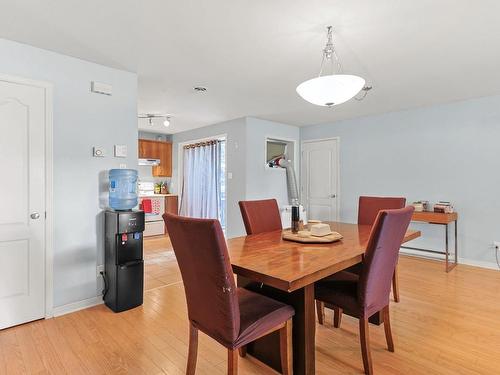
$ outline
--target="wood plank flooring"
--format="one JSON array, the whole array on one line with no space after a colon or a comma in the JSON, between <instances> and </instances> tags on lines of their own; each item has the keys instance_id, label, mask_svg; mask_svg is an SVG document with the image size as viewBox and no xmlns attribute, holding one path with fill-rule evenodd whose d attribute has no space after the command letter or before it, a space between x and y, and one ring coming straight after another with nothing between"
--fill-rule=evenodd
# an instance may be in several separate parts
<instances>
[{"instance_id":1,"label":"wood plank flooring","mask_svg":"<svg viewBox=\"0 0 500 375\"><path fill-rule=\"evenodd\" d=\"M52 319L39 321L0 331L0 374L184 374L187 354L188 326L184 294L179 272L168 240L162 237L146 240L146 288L144 306L117 315L102 305ZM401 304L391 303L392 324L396 353L386 351L383 327L370 326L371 343L375 374L500 374L500 272L460 265L449 274L444 273L442 263L402 256L400 260ZM333 328L331 311L327 309L325 326L317 326L317 374L362 374L362 363L360 351L357 320L344 315L340 329ZM226 350L200 332L197 374L226 374ZM251 357L239 360L240 374L276 374Z\"/></svg>"}]
</instances>

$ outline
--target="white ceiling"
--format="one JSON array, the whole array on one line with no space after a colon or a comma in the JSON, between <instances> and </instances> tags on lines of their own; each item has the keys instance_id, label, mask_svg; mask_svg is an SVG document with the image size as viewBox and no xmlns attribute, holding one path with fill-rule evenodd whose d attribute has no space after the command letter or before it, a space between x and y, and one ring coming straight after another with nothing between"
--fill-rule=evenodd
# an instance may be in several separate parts
<instances>
[{"instance_id":1,"label":"white ceiling","mask_svg":"<svg viewBox=\"0 0 500 375\"><path fill-rule=\"evenodd\" d=\"M168 113L172 115L171 125L167 130L159 120L154 130L173 133L247 115L298 125L306 125L500 93L500 0L253 0L99 0L0 0L0 37L10 39L106 65L139 73L139 112ZM294 91L298 83L317 75L325 38L325 26L330 24L335 28L335 43L346 72L362 75L374 88L364 101L351 101L333 108L317 107L303 101ZM207 86L206 94L196 94L191 88L197 85ZM145 122L138 126L147 130L153 129Z\"/></svg>"}]
</instances>

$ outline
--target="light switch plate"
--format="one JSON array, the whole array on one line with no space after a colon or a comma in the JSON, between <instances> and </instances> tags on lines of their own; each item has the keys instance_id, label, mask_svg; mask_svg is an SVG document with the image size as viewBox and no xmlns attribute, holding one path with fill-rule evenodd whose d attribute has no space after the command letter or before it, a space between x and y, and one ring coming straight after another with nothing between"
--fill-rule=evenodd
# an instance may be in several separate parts
<instances>
[{"instance_id":1,"label":"light switch plate","mask_svg":"<svg viewBox=\"0 0 500 375\"><path fill-rule=\"evenodd\" d=\"M127 157L127 146L125 145L114 145L114 156L117 157L123 158Z\"/></svg>"},{"instance_id":2,"label":"light switch plate","mask_svg":"<svg viewBox=\"0 0 500 375\"><path fill-rule=\"evenodd\" d=\"M95 146L93 148L93 156L96 157L105 157L105 149L101 147Z\"/></svg>"}]
</instances>

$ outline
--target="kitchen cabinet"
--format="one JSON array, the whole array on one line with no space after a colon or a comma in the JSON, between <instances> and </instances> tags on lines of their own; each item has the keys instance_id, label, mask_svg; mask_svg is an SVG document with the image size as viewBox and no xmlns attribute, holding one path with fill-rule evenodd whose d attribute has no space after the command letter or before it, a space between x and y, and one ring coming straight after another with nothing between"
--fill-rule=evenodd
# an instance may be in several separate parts
<instances>
[{"instance_id":1,"label":"kitchen cabinet","mask_svg":"<svg viewBox=\"0 0 500 375\"><path fill-rule=\"evenodd\" d=\"M167 197L166 195L165 206L165 212L173 214L178 215L178 196L176 195L168 195Z\"/></svg>"},{"instance_id":2,"label":"kitchen cabinet","mask_svg":"<svg viewBox=\"0 0 500 375\"><path fill-rule=\"evenodd\" d=\"M156 159L160 159L160 165L152 167L152 172L153 176L158 177L172 177L172 142L165 142L149 140L139 139L139 144L138 148L139 152L139 158Z\"/></svg>"},{"instance_id":3,"label":"kitchen cabinet","mask_svg":"<svg viewBox=\"0 0 500 375\"><path fill-rule=\"evenodd\" d=\"M169 213L173 214L178 215L178 196L176 195L169 195L165 197L165 213ZM165 234L168 234L167 230L165 225Z\"/></svg>"},{"instance_id":4,"label":"kitchen cabinet","mask_svg":"<svg viewBox=\"0 0 500 375\"><path fill-rule=\"evenodd\" d=\"M159 152L160 165L153 167L153 176L160 177L172 177L172 142L158 142Z\"/></svg>"},{"instance_id":5,"label":"kitchen cabinet","mask_svg":"<svg viewBox=\"0 0 500 375\"><path fill-rule=\"evenodd\" d=\"M160 148L157 141L139 139L139 158L158 159L160 158Z\"/></svg>"}]
</instances>

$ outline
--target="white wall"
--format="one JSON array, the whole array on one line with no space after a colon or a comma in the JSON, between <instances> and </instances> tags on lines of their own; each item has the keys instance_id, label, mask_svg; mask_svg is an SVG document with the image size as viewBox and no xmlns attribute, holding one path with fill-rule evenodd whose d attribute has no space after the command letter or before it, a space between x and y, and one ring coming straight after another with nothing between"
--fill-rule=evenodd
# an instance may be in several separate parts
<instances>
[{"instance_id":1,"label":"white wall","mask_svg":"<svg viewBox=\"0 0 500 375\"><path fill-rule=\"evenodd\" d=\"M96 276L96 266L103 263L102 221L99 204L99 191L104 188L100 179L108 169L119 167L119 163L126 163L129 168L137 168L137 74L117 70L25 45L0 39L0 73L54 83L54 228L54 305L59 306L96 297L102 288ZM90 94L90 83L93 79L113 85L113 96ZM119 159L112 157L113 144L125 144L128 148L128 159ZM104 147L109 155L104 158L92 158L92 145Z\"/></svg>"},{"instance_id":2,"label":"white wall","mask_svg":"<svg viewBox=\"0 0 500 375\"><path fill-rule=\"evenodd\" d=\"M459 214L459 256L472 263L488 266L494 265L494 251L491 246L493 240L500 240L499 200L500 186L500 95L442 105L385 114L302 128L301 133L302 140L340 136L341 184L341 220L356 222L358 195L388 195L405 196L410 203L415 200L449 200L454 204ZM443 249L443 228L412 224L412 226L423 230L423 237L415 241L414 245Z\"/></svg>"},{"instance_id":3,"label":"white wall","mask_svg":"<svg viewBox=\"0 0 500 375\"><path fill-rule=\"evenodd\" d=\"M174 186L177 192L178 160L178 144L183 142L210 137L222 134L227 134L227 172L232 172L233 178L227 180L227 237L233 237L244 235L245 231L238 204L239 200L275 198L282 204L287 204L288 200L286 184L286 174L284 170L270 170L265 167L265 143L266 137L290 139L297 142L297 151L299 141L300 131L298 127L254 118L247 117L184 132L173 135L173 159L174 171L173 176L175 180ZM298 157L298 150L295 155Z\"/></svg>"}]
</instances>

